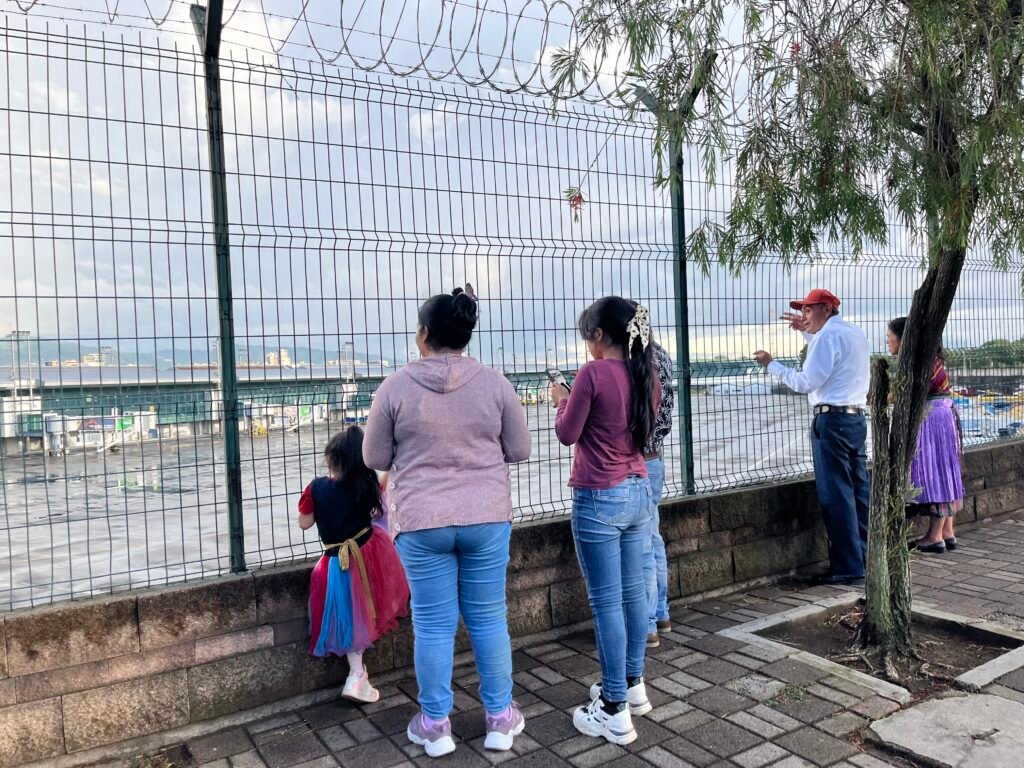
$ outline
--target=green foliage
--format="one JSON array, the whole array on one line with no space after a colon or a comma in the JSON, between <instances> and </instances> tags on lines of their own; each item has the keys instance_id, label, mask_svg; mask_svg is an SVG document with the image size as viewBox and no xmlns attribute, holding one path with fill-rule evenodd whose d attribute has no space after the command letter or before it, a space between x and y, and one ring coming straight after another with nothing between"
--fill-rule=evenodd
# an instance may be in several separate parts
<instances>
[{"instance_id":1,"label":"green foliage","mask_svg":"<svg viewBox=\"0 0 1024 768\"><path fill-rule=\"evenodd\" d=\"M958 368L1011 368L1024 366L1024 338L1014 341L1003 339L995 339L986 342L979 347L951 350L946 350L945 355L948 366Z\"/></svg>"},{"instance_id":2,"label":"green foliage","mask_svg":"<svg viewBox=\"0 0 1024 768\"><path fill-rule=\"evenodd\" d=\"M931 0L882 3L866 0L811 0L797 4L759 0L584 0L572 45L553 56L556 85L565 92L596 73L610 50L624 47L630 84L657 98L656 150L662 183L676 173L674 163L661 163L669 148L697 138L706 174L729 152L735 151L735 196L724 220L705 222L689 234L689 255L706 266L713 258L737 271L770 253L790 263L842 244L855 254L888 240L892 211L929 247L932 266L941 252L984 240L997 265L1008 266L1024 249L1024 31L1021 0ZM739 133L738 149L726 139Z\"/></svg>"}]
</instances>

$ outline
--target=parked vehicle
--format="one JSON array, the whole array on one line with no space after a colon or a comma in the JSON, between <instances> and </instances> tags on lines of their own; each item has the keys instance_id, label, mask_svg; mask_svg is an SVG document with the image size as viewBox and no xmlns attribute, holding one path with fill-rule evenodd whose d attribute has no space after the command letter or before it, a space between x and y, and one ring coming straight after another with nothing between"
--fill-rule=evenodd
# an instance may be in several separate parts
<instances>
[{"instance_id":1,"label":"parked vehicle","mask_svg":"<svg viewBox=\"0 0 1024 768\"><path fill-rule=\"evenodd\" d=\"M1006 438L1020 436L1024 436L1024 422L1018 421L1014 421L998 429L998 433L999 437Z\"/></svg>"}]
</instances>

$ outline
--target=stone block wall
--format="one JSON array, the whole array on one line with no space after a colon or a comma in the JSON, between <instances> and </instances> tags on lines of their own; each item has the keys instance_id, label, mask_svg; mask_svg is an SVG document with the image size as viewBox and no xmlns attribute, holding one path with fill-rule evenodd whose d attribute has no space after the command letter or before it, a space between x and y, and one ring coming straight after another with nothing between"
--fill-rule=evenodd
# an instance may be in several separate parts
<instances>
[{"instance_id":1,"label":"stone block wall","mask_svg":"<svg viewBox=\"0 0 1024 768\"><path fill-rule=\"evenodd\" d=\"M310 564L257 571L191 584L9 613L0 617L0 768L76 753L207 720L343 682L348 670L343 659L322 660L309 657L306 603ZM661 508L661 525L669 560L669 597L689 597L821 562L828 556L812 481L804 480L666 502ZM510 630L516 638L591 618L567 519L514 528L507 594ZM968 496L959 521L969 523L1024 510L1024 441L969 451L963 461ZM412 632L407 620L366 656L372 672L412 665ZM457 649L469 648L465 632L459 632Z\"/></svg>"}]
</instances>

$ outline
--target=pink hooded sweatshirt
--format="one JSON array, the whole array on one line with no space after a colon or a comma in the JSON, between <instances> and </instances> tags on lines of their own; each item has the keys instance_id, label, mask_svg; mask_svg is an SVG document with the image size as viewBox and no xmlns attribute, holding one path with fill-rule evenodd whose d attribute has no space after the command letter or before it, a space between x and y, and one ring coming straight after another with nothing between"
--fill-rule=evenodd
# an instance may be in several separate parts
<instances>
[{"instance_id":1,"label":"pink hooded sweatshirt","mask_svg":"<svg viewBox=\"0 0 1024 768\"><path fill-rule=\"evenodd\" d=\"M510 521L512 516L511 487L507 464L525 460L530 456L531 442L524 410L513 387L505 377L472 358L452 354L432 356L412 362L383 382L374 398L364 436L363 451L365 463L373 469L390 471L387 493L387 516L391 535L439 527Z\"/></svg>"}]
</instances>

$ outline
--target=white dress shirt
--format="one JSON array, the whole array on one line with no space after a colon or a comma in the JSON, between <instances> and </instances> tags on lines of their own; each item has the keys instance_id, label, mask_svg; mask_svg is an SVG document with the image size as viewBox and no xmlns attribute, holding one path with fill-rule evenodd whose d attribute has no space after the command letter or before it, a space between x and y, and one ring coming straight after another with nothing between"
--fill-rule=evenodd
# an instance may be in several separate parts
<instances>
[{"instance_id":1,"label":"white dress shirt","mask_svg":"<svg viewBox=\"0 0 1024 768\"><path fill-rule=\"evenodd\" d=\"M789 368L774 360L766 367L793 391L808 394L811 407L821 404L865 407L870 380L870 366L868 346L865 334L861 329L837 316L829 319L817 334L803 334L809 343L805 362L801 371Z\"/></svg>"}]
</instances>

